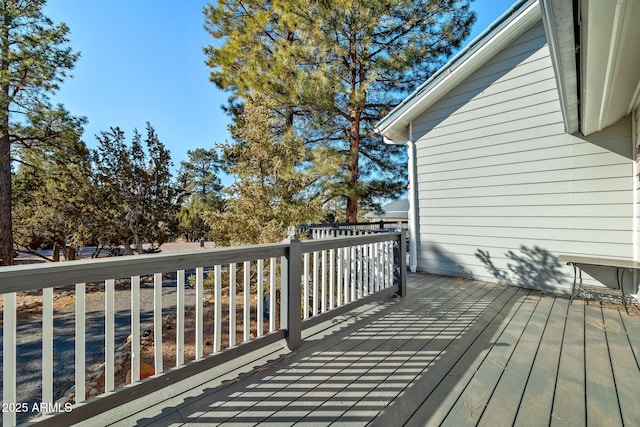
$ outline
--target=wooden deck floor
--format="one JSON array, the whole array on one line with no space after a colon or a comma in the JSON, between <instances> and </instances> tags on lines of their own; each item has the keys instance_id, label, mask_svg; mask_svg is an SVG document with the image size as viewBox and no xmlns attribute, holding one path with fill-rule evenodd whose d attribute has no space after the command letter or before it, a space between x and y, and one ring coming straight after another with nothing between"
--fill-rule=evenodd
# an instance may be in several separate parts
<instances>
[{"instance_id":1,"label":"wooden deck floor","mask_svg":"<svg viewBox=\"0 0 640 427\"><path fill-rule=\"evenodd\" d=\"M420 274L409 275L409 296L403 300L395 299L364 307L352 316L343 316L344 323L326 325L333 333L321 328L314 329L301 349L283 356L222 387L209 387L178 405L165 407L160 414L152 416L139 415L123 423L163 425L207 425L318 426L399 425L492 426L599 426L640 426L640 313L633 309L628 316L622 307L603 307L598 303L575 300L571 306L567 297L492 284Z\"/></svg>"}]
</instances>

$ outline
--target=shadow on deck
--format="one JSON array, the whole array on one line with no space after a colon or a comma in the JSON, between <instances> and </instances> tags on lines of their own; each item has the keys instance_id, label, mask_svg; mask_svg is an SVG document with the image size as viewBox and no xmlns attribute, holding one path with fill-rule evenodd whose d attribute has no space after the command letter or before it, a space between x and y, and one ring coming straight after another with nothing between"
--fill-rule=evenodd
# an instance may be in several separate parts
<instances>
[{"instance_id":1,"label":"shadow on deck","mask_svg":"<svg viewBox=\"0 0 640 427\"><path fill-rule=\"evenodd\" d=\"M391 298L369 305L306 332L305 344L292 353L279 344L273 346L257 360L236 361L236 366L221 366L215 380L199 385L180 395L173 395L171 388L151 406L142 405L138 412L124 420L112 415L103 421L142 425L218 424L283 426L288 425L452 425L640 425L640 413L637 409L637 388L640 383L640 315L636 312L627 315L617 307L606 307L576 299L571 306L567 297L501 285L422 274L409 275L409 293L406 299Z\"/></svg>"}]
</instances>

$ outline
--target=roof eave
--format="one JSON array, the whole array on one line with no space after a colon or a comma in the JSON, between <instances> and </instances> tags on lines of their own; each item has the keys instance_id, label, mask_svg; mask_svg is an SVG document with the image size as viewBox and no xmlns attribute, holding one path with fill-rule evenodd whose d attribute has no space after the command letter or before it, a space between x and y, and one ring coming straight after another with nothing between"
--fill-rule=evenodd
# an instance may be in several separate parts
<instances>
[{"instance_id":1,"label":"roof eave","mask_svg":"<svg viewBox=\"0 0 640 427\"><path fill-rule=\"evenodd\" d=\"M556 79L566 132L570 134L576 133L580 127L579 114L578 84L575 31L573 1L541 0L540 5L543 19L543 24L547 38L551 58Z\"/></svg>"},{"instance_id":2,"label":"roof eave","mask_svg":"<svg viewBox=\"0 0 640 427\"><path fill-rule=\"evenodd\" d=\"M455 56L443 67L401 103L376 125L375 131L389 140L408 140L408 124L420 114L444 96L483 65L491 58L534 24L540 20L541 15L537 0L528 0L516 4L504 14L490 27L473 40L469 45Z\"/></svg>"}]
</instances>

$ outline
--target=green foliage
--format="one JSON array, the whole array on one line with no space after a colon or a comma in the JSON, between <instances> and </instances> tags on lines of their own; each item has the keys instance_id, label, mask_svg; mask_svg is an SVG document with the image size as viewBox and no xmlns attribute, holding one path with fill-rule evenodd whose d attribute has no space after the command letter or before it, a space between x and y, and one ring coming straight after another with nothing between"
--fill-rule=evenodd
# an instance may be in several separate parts
<instances>
[{"instance_id":1,"label":"green foliage","mask_svg":"<svg viewBox=\"0 0 640 427\"><path fill-rule=\"evenodd\" d=\"M126 142L124 132L117 128L113 128L97 136L99 147L93 154L93 160L95 164L95 178L100 206L102 230L101 241L122 243L126 250L130 251L130 243L134 243L139 253L143 252L142 243L147 242L158 246L167 241L173 232L178 192L170 174L171 161L169 152L158 138L152 126L147 122L145 139L135 130L129 146Z\"/></svg>"},{"instance_id":2,"label":"green foliage","mask_svg":"<svg viewBox=\"0 0 640 427\"><path fill-rule=\"evenodd\" d=\"M46 133L30 135L28 140L23 140L23 136L12 129L12 124L29 122L24 117L47 109L47 95L54 92L73 66L78 56L68 45L68 27L64 24L54 25L52 21L41 13L45 0L5 0L0 3L0 257L6 266L13 263L12 203L11 164L11 145L18 143L31 143L36 140L45 144L51 136Z\"/></svg>"},{"instance_id":3,"label":"green foliage","mask_svg":"<svg viewBox=\"0 0 640 427\"><path fill-rule=\"evenodd\" d=\"M205 8L206 28L217 43L205 47L213 83L231 94L228 109L234 116L237 128L249 125L242 115L242 104L257 96L270 100L269 108L284 120L291 133L302 139L310 151L322 150L335 168L335 173L318 178L312 189L327 201L343 200L347 220L356 221L359 205L370 205L377 197L395 197L404 190L406 179L404 150L400 147L385 145L372 128L389 110L440 66L468 34L475 15L469 9L469 0L360 0L302 1L221 0ZM327 164L324 156L302 162L297 168L312 167L319 171Z\"/></svg>"},{"instance_id":4,"label":"green foliage","mask_svg":"<svg viewBox=\"0 0 640 427\"><path fill-rule=\"evenodd\" d=\"M64 253L65 259L75 259L76 249L90 242L97 227L95 220L95 205L91 203L94 192L90 182L91 168L89 151L81 140L83 120L70 116L65 110L60 109L52 111L42 111L37 115L32 115L32 121L22 129L21 135L25 141L34 135L49 134L48 144L34 144L27 148L23 145L17 149L19 167L13 178L13 226L14 239L19 248L36 249L43 245L54 247L52 261L59 260L60 251Z\"/></svg>"},{"instance_id":5,"label":"green foliage","mask_svg":"<svg viewBox=\"0 0 640 427\"><path fill-rule=\"evenodd\" d=\"M201 238L211 238L210 234L211 228L206 221L206 217L216 211L210 209L210 206L204 202L198 199L187 201L187 204L180 207L180 209L177 214L177 224L179 232L188 242L193 242L198 240Z\"/></svg>"},{"instance_id":6,"label":"green foliage","mask_svg":"<svg viewBox=\"0 0 640 427\"><path fill-rule=\"evenodd\" d=\"M219 174L222 168L222 163L215 149L206 150L199 148L193 151L188 151L189 160L181 162L181 167L178 173L178 180L185 199L177 216L179 233L188 241L195 241L203 237L209 237L210 229L205 220L205 216L215 212L220 212L223 208L222 186Z\"/></svg>"},{"instance_id":7,"label":"green foliage","mask_svg":"<svg viewBox=\"0 0 640 427\"><path fill-rule=\"evenodd\" d=\"M269 243L280 241L286 236L286 227L317 219L321 213L321 199L316 195L308 194L307 189L313 182L315 176L306 170L300 170L299 165L309 159L311 154L300 139L287 130L282 118L276 115L268 101L256 98L248 101L244 106L244 126L232 127L232 133L238 144L227 144L222 146L228 165L228 171L236 177L236 181L227 189L228 199L223 213L210 215L207 221L212 230L216 243L224 245L234 244Z\"/></svg>"},{"instance_id":8,"label":"green foliage","mask_svg":"<svg viewBox=\"0 0 640 427\"><path fill-rule=\"evenodd\" d=\"M203 202L213 208L221 208L222 201L221 196L222 185L219 174L222 169L222 163L215 149L206 150L201 148L193 150L188 150L187 154L190 160L181 162L181 166L178 172L178 181L186 197L192 200L198 200Z\"/></svg>"}]
</instances>

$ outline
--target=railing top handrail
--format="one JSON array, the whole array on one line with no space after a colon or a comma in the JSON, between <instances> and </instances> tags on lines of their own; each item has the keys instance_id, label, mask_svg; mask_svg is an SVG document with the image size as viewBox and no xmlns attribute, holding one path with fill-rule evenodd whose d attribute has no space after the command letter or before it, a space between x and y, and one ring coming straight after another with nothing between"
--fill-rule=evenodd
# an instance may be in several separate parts
<instances>
[{"instance_id":1,"label":"railing top handrail","mask_svg":"<svg viewBox=\"0 0 640 427\"><path fill-rule=\"evenodd\" d=\"M364 226L368 225L372 226L376 226L382 223L384 225L395 225L399 223L408 223L408 220L399 220L397 221L382 221L360 222L352 223L340 222L321 224L315 224L301 225L298 227L303 229L324 228L340 228L352 226Z\"/></svg>"},{"instance_id":2,"label":"railing top handrail","mask_svg":"<svg viewBox=\"0 0 640 427\"><path fill-rule=\"evenodd\" d=\"M5 293L39 289L63 285L70 285L75 283L98 282L108 279L147 275L159 272L167 272L193 268L197 267L219 265L256 259L284 256L288 247L287 243L269 244L219 248L180 252L151 254L49 263L45 264L41 263L4 267L0 267L0 292Z\"/></svg>"},{"instance_id":3,"label":"railing top handrail","mask_svg":"<svg viewBox=\"0 0 640 427\"><path fill-rule=\"evenodd\" d=\"M0 267L0 293L27 291L78 283L99 282L109 279L129 278L133 276L141 276L161 272L170 272L206 266L222 265L231 263L286 256L290 243L281 243L219 248L170 253L163 253L49 263L41 263L4 267ZM397 239L398 232L362 235L302 241L302 253L380 242Z\"/></svg>"},{"instance_id":4,"label":"railing top handrail","mask_svg":"<svg viewBox=\"0 0 640 427\"><path fill-rule=\"evenodd\" d=\"M318 239L308 240L302 241L302 253L308 253L331 249L335 249L357 245L370 244L394 240L398 239L401 234L400 232L387 232L385 233L374 233L363 235L338 237Z\"/></svg>"}]
</instances>

